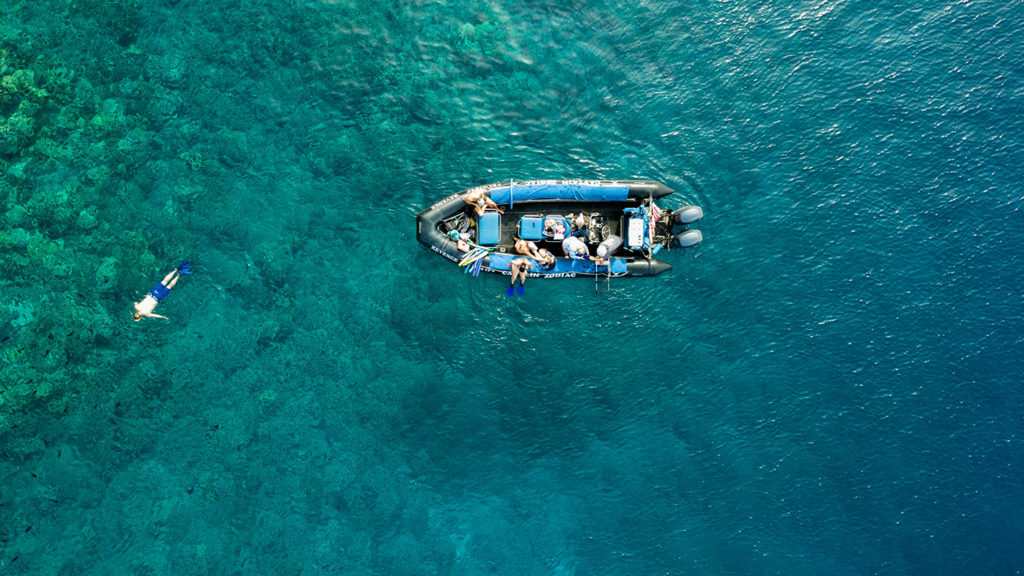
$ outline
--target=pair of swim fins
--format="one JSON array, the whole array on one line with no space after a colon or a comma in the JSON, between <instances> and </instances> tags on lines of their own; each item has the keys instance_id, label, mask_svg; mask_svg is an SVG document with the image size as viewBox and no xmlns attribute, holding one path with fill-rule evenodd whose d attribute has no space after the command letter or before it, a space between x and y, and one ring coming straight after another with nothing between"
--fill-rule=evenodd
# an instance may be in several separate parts
<instances>
[{"instance_id":1,"label":"pair of swim fins","mask_svg":"<svg viewBox=\"0 0 1024 576\"><path fill-rule=\"evenodd\" d=\"M190 268L190 261L186 258L177 268L179 274L184 275L189 275L194 273Z\"/></svg>"},{"instance_id":2,"label":"pair of swim fins","mask_svg":"<svg viewBox=\"0 0 1024 576\"><path fill-rule=\"evenodd\" d=\"M511 298L513 295L520 295L520 296L524 294L524 285L520 284L517 290L514 285L510 285L507 290L506 295Z\"/></svg>"}]
</instances>

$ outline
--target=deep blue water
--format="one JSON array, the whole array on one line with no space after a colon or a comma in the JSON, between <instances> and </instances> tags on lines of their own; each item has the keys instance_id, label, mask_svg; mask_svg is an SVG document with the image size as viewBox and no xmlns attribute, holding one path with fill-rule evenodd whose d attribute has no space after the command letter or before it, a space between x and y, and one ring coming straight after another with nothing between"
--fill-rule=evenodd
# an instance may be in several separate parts
<instances>
[{"instance_id":1,"label":"deep blue water","mask_svg":"<svg viewBox=\"0 0 1024 576\"><path fill-rule=\"evenodd\" d=\"M850 574L1019 574L1024 572L1024 400L1021 395L1024 198L1024 6L1019 2L588 2L554 3L225 1L52 2L8 2L0 30L7 93L0 93L3 224L0 298L4 400L0 407L0 568L4 574ZM506 298L504 277L470 277L415 243L415 213L456 190L511 178L639 178L661 180L678 191L667 207L696 202L705 209L702 246L666 255L674 271L656 278L613 280L611 294L594 294L591 280L529 281L524 297ZM131 305L184 256L196 269L157 310L171 319L130 322Z\"/></svg>"}]
</instances>

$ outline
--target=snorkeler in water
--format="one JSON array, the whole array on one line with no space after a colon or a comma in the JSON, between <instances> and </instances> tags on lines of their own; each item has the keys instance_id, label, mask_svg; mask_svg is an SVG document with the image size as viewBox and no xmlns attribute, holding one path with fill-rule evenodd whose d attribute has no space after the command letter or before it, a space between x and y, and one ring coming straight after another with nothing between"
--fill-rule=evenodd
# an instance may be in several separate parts
<instances>
[{"instance_id":1,"label":"snorkeler in water","mask_svg":"<svg viewBox=\"0 0 1024 576\"><path fill-rule=\"evenodd\" d=\"M133 321L140 321L143 316L155 318L160 318L167 319L167 317L152 312L155 308L170 292L182 275L188 275L194 273L190 268L189 260L184 260L177 268L166 275L162 281L151 289L143 299L139 302L134 303L135 312L133 315Z\"/></svg>"},{"instance_id":2,"label":"snorkeler in water","mask_svg":"<svg viewBox=\"0 0 1024 576\"><path fill-rule=\"evenodd\" d=\"M531 259L523 257L514 258L510 263L510 269L512 273L511 283L507 290L507 296L511 297L515 294L523 296L525 283L529 271L533 269L535 265ZM515 288L517 279L521 281L517 291Z\"/></svg>"}]
</instances>

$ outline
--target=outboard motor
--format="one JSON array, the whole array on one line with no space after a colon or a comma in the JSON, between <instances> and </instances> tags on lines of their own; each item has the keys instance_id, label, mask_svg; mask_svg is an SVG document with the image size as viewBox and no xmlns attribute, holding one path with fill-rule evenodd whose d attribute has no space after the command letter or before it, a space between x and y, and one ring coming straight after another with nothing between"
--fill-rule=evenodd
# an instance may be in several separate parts
<instances>
[{"instance_id":1,"label":"outboard motor","mask_svg":"<svg viewBox=\"0 0 1024 576\"><path fill-rule=\"evenodd\" d=\"M702 209L698 206L683 206L673 212L673 219L676 224L689 224L700 220L703 216Z\"/></svg>"},{"instance_id":2,"label":"outboard motor","mask_svg":"<svg viewBox=\"0 0 1024 576\"><path fill-rule=\"evenodd\" d=\"M616 235L612 234L597 246L596 253L597 257L604 259L605 258L609 258L622 244L622 238Z\"/></svg>"},{"instance_id":3,"label":"outboard motor","mask_svg":"<svg viewBox=\"0 0 1024 576\"><path fill-rule=\"evenodd\" d=\"M702 241L702 233L698 230L692 229L690 230L686 230L673 236L672 241L673 247L678 247L682 248L694 246Z\"/></svg>"}]
</instances>

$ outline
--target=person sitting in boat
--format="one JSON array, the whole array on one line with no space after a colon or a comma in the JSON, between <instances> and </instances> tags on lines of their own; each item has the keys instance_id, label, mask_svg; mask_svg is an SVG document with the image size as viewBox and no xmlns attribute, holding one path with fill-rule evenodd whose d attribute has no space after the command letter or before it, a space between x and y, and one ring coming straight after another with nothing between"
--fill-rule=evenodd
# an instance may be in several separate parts
<instances>
[{"instance_id":1,"label":"person sitting in boat","mask_svg":"<svg viewBox=\"0 0 1024 576\"><path fill-rule=\"evenodd\" d=\"M583 213L581 213L572 220L572 236L586 237L589 233L587 216ZM569 218L573 218L571 214Z\"/></svg>"},{"instance_id":2,"label":"person sitting in boat","mask_svg":"<svg viewBox=\"0 0 1024 576\"><path fill-rule=\"evenodd\" d=\"M609 237L599 244L596 250L596 257L592 259L599 265L603 265L607 264L612 255L622 244L622 238L613 234L608 236Z\"/></svg>"},{"instance_id":3,"label":"person sitting in boat","mask_svg":"<svg viewBox=\"0 0 1024 576\"><path fill-rule=\"evenodd\" d=\"M143 316L155 318L167 319L168 317L153 313L155 308L169 293L179 280L182 275L188 275L194 273L190 268L189 260L184 260L177 268L166 275L160 283L153 287L141 301L133 304L135 310L133 317L133 321L140 321Z\"/></svg>"},{"instance_id":4,"label":"person sitting in boat","mask_svg":"<svg viewBox=\"0 0 1024 576\"><path fill-rule=\"evenodd\" d=\"M567 257L576 260L588 260L592 261L597 265L606 265L608 261L600 257L591 256L589 249L585 242L574 236L570 236L563 241L562 246Z\"/></svg>"},{"instance_id":5,"label":"person sitting in boat","mask_svg":"<svg viewBox=\"0 0 1024 576\"><path fill-rule=\"evenodd\" d=\"M556 261L555 257L549 250L541 248L538 252L540 269L544 271L550 271L555 267Z\"/></svg>"},{"instance_id":6,"label":"person sitting in boat","mask_svg":"<svg viewBox=\"0 0 1024 576\"><path fill-rule=\"evenodd\" d=\"M473 206L478 216L483 216L485 209L489 207L493 208L499 212L499 214L505 214L492 199L487 194L486 189L480 189L464 195L463 199L468 205Z\"/></svg>"},{"instance_id":7,"label":"person sitting in boat","mask_svg":"<svg viewBox=\"0 0 1024 576\"><path fill-rule=\"evenodd\" d=\"M531 259L523 257L513 259L510 263L510 269L512 273L511 283L507 291L507 296L512 296L513 294L522 295L524 292L524 287L528 272L534 268L534 263ZM517 292L515 289L517 279L521 282Z\"/></svg>"},{"instance_id":8,"label":"person sitting in boat","mask_svg":"<svg viewBox=\"0 0 1024 576\"><path fill-rule=\"evenodd\" d=\"M515 249L517 253L534 259L540 261L541 259L536 243L520 238L516 238Z\"/></svg>"},{"instance_id":9,"label":"person sitting in boat","mask_svg":"<svg viewBox=\"0 0 1024 576\"><path fill-rule=\"evenodd\" d=\"M590 259L589 249L584 241L575 236L571 236L564 239L562 243L562 249L566 256L573 259L586 260Z\"/></svg>"}]
</instances>

